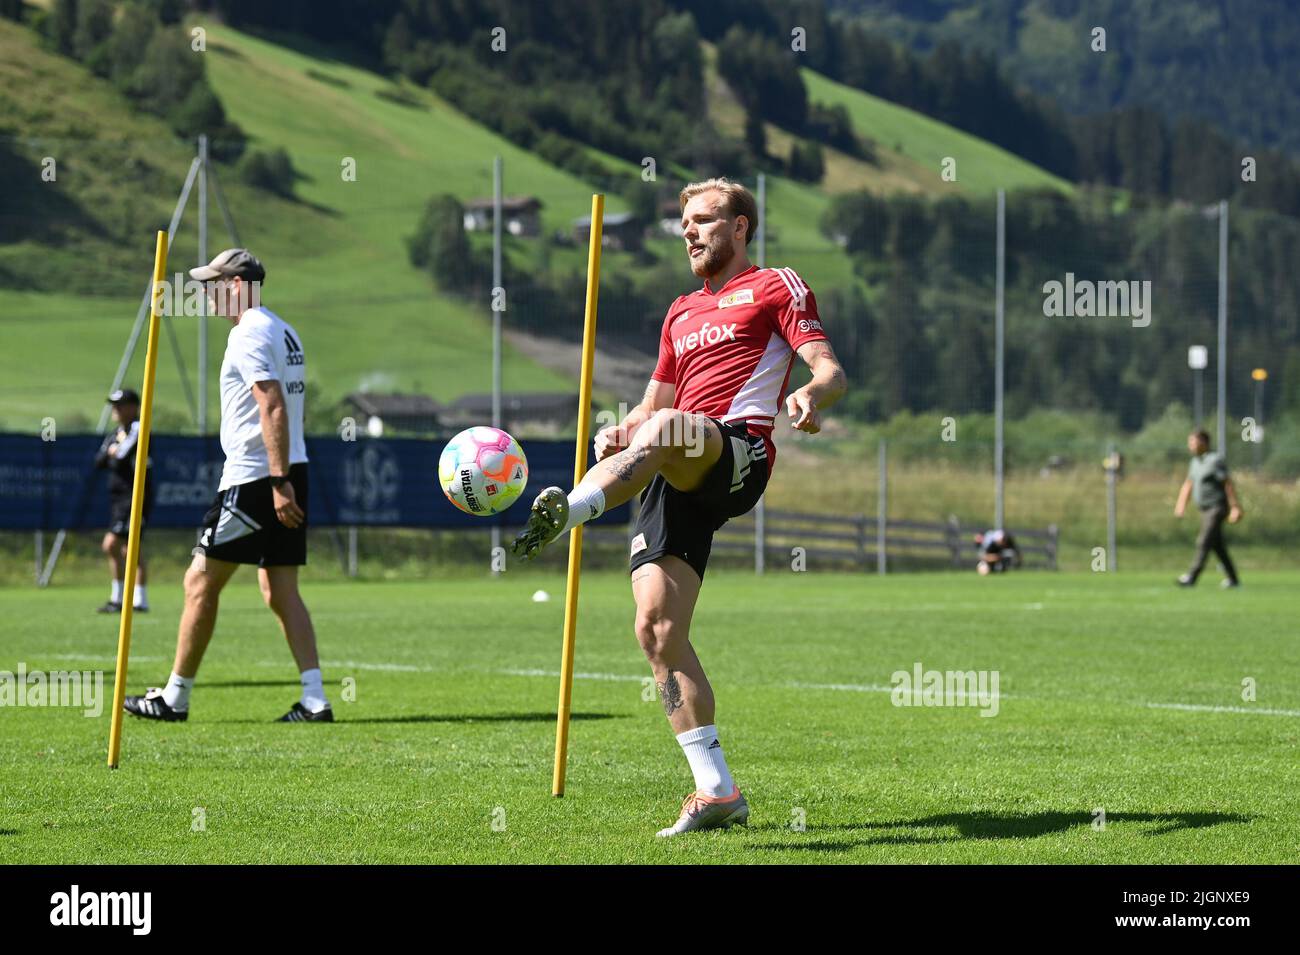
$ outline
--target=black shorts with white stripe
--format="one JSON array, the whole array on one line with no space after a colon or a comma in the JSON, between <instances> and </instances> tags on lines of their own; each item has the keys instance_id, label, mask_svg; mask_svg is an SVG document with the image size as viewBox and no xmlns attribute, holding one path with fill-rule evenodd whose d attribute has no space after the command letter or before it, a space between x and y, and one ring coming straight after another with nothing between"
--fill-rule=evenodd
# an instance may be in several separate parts
<instances>
[{"instance_id":1,"label":"black shorts with white stripe","mask_svg":"<svg viewBox=\"0 0 1300 955\"><path fill-rule=\"evenodd\" d=\"M767 449L763 439L740 426L715 421L723 437L722 455L698 489L682 493L657 474L641 495L639 512L630 548L630 571L667 555L677 556L691 566L702 580L710 556L713 534L729 520L747 514L755 505L765 489L768 479Z\"/></svg>"},{"instance_id":2,"label":"black shorts with white stripe","mask_svg":"<svg viewBox=\"0 0 1300 955\"><path fill-rule=\"evenodd\" d=\"M292 529L282 524L275 513L270 478L264 478L218 492L213 504L204 517L203 527L195 554L239 564L251 564L263 567L306 564L306 522ZM289 476L297 503L304 513L308 514L308 466L304 463L291 465Z\"/></svg>"}]
</instances>

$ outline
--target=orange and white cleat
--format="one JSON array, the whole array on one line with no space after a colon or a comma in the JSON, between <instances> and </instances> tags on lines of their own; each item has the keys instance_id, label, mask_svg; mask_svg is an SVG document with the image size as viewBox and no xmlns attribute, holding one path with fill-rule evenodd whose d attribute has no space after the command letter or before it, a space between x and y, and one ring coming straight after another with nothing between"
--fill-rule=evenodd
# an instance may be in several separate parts
<instances>
[{"instance_id":1,"label":"orange and white cleat","mask_svg":"<svg viewBox=\"0 0 1300 955\"><path fill-rule=\"evenodd\" d=\"M749 813L748 804L738 787L733 784L733 791L729 796L715 797L698 791L693 793L684 801L679 819L673 826L660 830L657 837L671 837L693 831L721 828L747 824Z\"/></svg>"}]
</instances>

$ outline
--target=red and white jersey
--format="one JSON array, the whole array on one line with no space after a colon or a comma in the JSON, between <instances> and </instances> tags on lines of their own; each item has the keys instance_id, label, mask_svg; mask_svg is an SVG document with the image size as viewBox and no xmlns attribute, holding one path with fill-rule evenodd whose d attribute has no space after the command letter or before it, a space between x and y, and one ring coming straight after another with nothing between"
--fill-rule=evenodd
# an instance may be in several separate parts
<instances>
[{"instance_id":1,"label":"red and white jersey","mask_svg":"<svg viewBox=\"0 0 1300 955\"><path fill-rule=\"evenodd\" d=\"M706 280L702 289L677 298L669 309L663 325L658 362L652 378L675 385L674 408L740 425L751 433L761 435L768 450L769 472L776 457L771 435L788 382L796 351L807 342L826 339L812 292L792 269L749 267L715 291Z\"/></svg>"}]
</instances>

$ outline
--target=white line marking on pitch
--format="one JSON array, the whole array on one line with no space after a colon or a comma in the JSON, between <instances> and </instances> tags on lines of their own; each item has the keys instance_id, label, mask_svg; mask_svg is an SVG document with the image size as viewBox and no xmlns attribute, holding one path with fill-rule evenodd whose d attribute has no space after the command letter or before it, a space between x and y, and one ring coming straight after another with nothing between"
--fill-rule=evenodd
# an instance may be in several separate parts
<instances>
[{"instance_id":1,"label":"white line marking on pitch","mask_svg":"<svg viewBox=\"0 0 1300 955\"><path fill-rule=\"evenodd\" d=\"M575 672L573 675L575 679L583 679L603 681L632 682L642 683L644 677L618 674L601 673ZM493 672L505 675L559 678L561 674L557 671L538 669L502 669Z\"/></svg>"},{"instance_id":2,"label":"white line marking on pitch","mask_svg":"<svg viewBox=\"0 0 1300 955\"><path fill-rule=\"evenodd\" d=\"M1235 706L1149 702L1145 705L1149 708L1199 712L1234 713L1257 715L1264 715L1300 717L1300 710L1294 710Z\"/></svg>"},{"instance_id":3,"label":"white line marking on pitch","mask_svg":"<svg viewBox=\"0 0 1300 955\"><path fill-rule=\"evenodd\" d=\"M890 686L849 684L825 684L798 682L785 683L786 688L861 692L892 692L894 688Z\"/></svg>"},{"instance_id":4,"label":"white line marking on pitch","mask_svg":"<svg viewBox=\"0 0 1300 955\"><path fill-rule=\"evenodd\" d=\"M1225 713L1300 718L1300 710L1200 704L1148 702L1135 704L1151 709L1163 709L1187 712ZM369 663L357 661L324 661L324 667L331 668L369 670L385 672L444 672L446 668L390 663ZM781 685L786 688L866 693L875 692L891 693L895 687L875 684L820 683L790 682ZM575 672L574 679L613 682L643 682L643 677L623 674L582 672ZM491 671L502 675L556 678L560 676L559 670L533 669L499 669ZM90 654L45 654L40 657L50 659L115 661L115 656ZM167 662L170 658L157 656L132 656L132 662ZM279 668L288 665L282 661L251 661L254 666ZM999 694L1000 699L1009 698L1034 699L1029 697Z\"/></svg>"}]
</instances>

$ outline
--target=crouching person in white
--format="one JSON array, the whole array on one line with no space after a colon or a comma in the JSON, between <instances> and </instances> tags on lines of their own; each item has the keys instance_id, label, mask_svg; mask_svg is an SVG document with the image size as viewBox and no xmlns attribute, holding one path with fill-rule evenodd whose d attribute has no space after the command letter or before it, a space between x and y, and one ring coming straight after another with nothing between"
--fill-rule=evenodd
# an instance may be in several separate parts
<instances>
[{"instance_id":1,"label":"crouching person in white","mask_svg":"<svg viewBox=\"0 0 1300 955\"><path fill-rule=\"evenodd\" d=\"M221 370L221 442L226 461L217 497L205 516L201 536L185 580L185 603L180 622L174 669L165 687L151 689L142 697L126 697L125 711L141 717L170 721L185 721L197 672L214 630L221 590L241 564L257 565L262 596L279 621L301 675L302 695L280 722L333 722L333 713L324 694L313 623L298 590L298 568L306 563L306 531L308 504L308 469L303 430L305 355L297 331L259 303L265 271L260 261L242 248L221 252L209 265L190 270L191 276L207 283L210 312L233 322Z\"/></svg>"}]
</instances>

